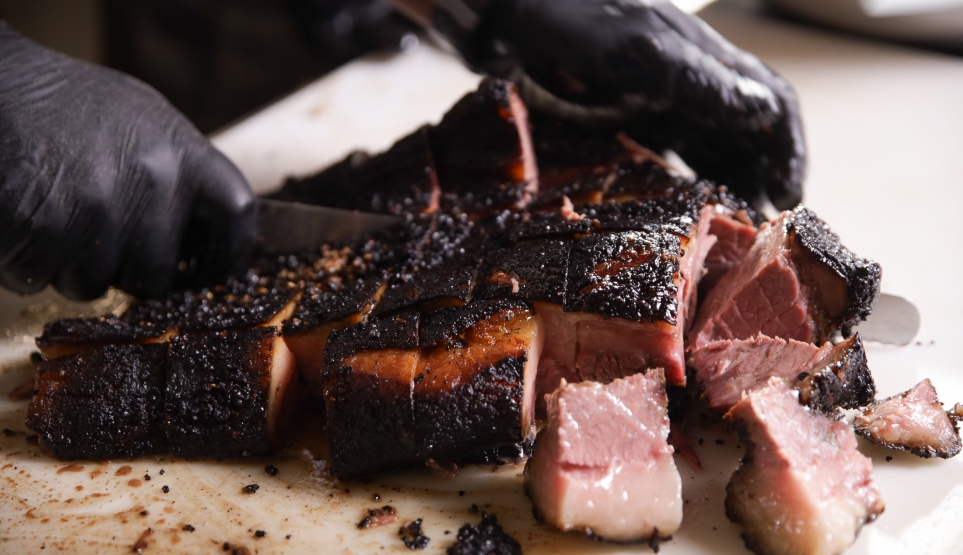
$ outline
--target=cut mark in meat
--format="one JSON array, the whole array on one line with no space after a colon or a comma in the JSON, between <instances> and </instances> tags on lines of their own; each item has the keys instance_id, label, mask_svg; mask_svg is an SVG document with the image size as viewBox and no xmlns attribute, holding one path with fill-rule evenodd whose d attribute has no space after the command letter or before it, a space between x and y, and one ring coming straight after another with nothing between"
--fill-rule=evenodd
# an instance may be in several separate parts
<instances>
[{"instance_id":1,"label":"cut mark in meat","mask_svg":"<svg viewBox=\"0 0 963 555\"><path fill-rule=\"evenodd\" d=\"M855 418L854 425L856 433L875 443L895 449L906 450L924 458L938 457L943 458L951 458L961 451L961 440L954 420L944 410L939 400L935 389L929 379L924 379L910 390L874 403Z\"/></svg>"},{"instance_id":2,"label":"cut mark in meat","mask_svg":"<svg viewBox=\"0 0 963 555\"><path fill-rule=\"evenodd\" d=\"M784 380L773 378L766 387L750 392L726 414L726 418L738 424L748 445L747 455L727 486L726 512L730 519L743 527L743 538L748 548L761 555L808 553L840 554L852 544L863 524L873 521L885 509L879 490L871 478L872 462L858 452L855 435L847 424L813 412L799 403L797 395Z\"/></svg>"},{"instance_id":3,"label":"cut mark in meat","mask_svg":"<svg viewBox=\"0 0 963 555\"><path fill-rule=\"evenodd\" d=\"M673 458L673 449L668 444L669 425L664 375L661 369L650 369L645 372L613 381L605 386L594 381L571 384L563 382L548 400L548 423L537 437L534 453L525 468L526 491L542 520L563 530L577 530L601 539L620 542L646 542L655 534L667 539L678 529L682 518L681 480Z\"/></svg>"}]
</instances>

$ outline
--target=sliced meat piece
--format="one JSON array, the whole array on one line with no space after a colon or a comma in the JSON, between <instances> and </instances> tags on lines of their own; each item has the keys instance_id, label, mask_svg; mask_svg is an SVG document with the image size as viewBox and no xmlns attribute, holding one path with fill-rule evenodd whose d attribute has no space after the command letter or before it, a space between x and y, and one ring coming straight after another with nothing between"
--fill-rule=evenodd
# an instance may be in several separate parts
<instances>
[{"instance_id":1,"label":"sliced meat piece","mask_svg":"<svg viewBox=\"0 0 963 555\"><path fill-rule=\"evenodd\" d=\"M133 458L166 452L166 442L161 426L164 419L164 390L167 368L168 343L145 345L109 345L77 354L41 361L36 376L36 392L27 411L27 426L38 434L40 445L58 459L90 459Z\"/></svg>"},{"instance_id":2,"label":"sliced meat piece","mask_svg":"<svg viewBox=\"0 0 963 555\"><path fill-rule=\"evenodd\" d=\"M188 458L225 458L265 454L283 445L298 403L298 381L294 358L275 328L262 328L238 331L214 332L177 336L172 339L165 402L165 431L170 455Z\"/></svg>"},{"instance_id":3,"label":"sliced meat piece","mask_svg":"<svg viewBox=\"0 0 963 555\"><path fill-rule=\"evenodd\" d=\"M751 220L749 215L744 209L733 211L721 204L717 205L710 224L709 233L716 237L716 242L709 251L705 260L706 274L700 283L700 292L707 293L718 281L720 277L742 262L755 242L758 230Z\"/></svg>"},{"instance_id":4,"label":"sliced meat piece","mask_svg":"<svg viewBox=\"0 0 963 555\"><path fill-rule=\"evenodd\" d=\"M726 515L745 530L742 535L748 548L761 555L794 554L805 553L834 555L841 553L852 544L863 525L874 520L885 509L879 490L871 478L872 462L858 452L855 436L849 426L812 411L799 403L797 393L783 380L774 377L768 386L750 392L726 414L726 418L740 426L747 445L747 455L727 486Z\"/></svg>"},{"instance_id":5,"label":"sliced meat piece","mask_svg":"<svg viewBox=\"0 0 963 555\"><path fill-rule=\"evenodd\" d=\"M359 478L379 471L434 461L443 463L524 441L532 431L534 416L534 378L543 336L540 319L525 302L505 301L476 301L465 306L445 308L419 317L417 313L379 318L330 335L324 376L328 437L334 475L341 479Z\"/></svg>"},{"instance_id":6,"label":"sliced meat piece","mask_svg":"<svg viewBox=\"0 0 963 555\"><path fill-rule=\"evenodd\" d=\"M430 139L442 192L442 206L447 209L455 209L468 212L483 212L498 208L523 208L538 189L538 173L530 135L527 110L517 93L513 84L502 79L486 78L480 84L478 90L465 96L450 109L439 124L430 130Z\"/></svg>"},{"instance_id":7,"label":"sliced meat piece","mask_svg":"<svg viewBox=\"0 0 963 555\"><path fill-rule=\"evenodd\" d=\"M411 213L431 213L439 208L440 190L429 138L429 129L426 125L398 141L386 152L372 156L362 152L354 152L338 163L314 175L299 179L288 179L280 191L271 196L275 199L327 206L337 208L394 214Z\"/></svg>"},{"instance_id":8,"label":"sliced meat piece","mask_svg":"<svg viewBox=\"0 0 963 555\"><path fill-rule=\"evenodd\" d=\"M474 302L464 307L446 309L424 316L422 330L422 352L414 378L414 418L417 441L424 451L424 457L439 461L450 461L472 454L522 442L534 432L535 380L544 335L540 319L528 305L517 301Z\"/></svg>"},{"instance_id":9,"label":"sliced meat piece","mask_svg":"<svg viewBox=\"0 0 963 555\"><path fill-rule=\"evenodd\" d=\"M668 445L669 424L664 376L661 369L650 369L645 372L615 380L605 386L594 381L575 384L563 383L548 399L548 422L537 438L534 452L525 469L526 492L532 501L537 515L547 523L564 530L575 530L600 539L619 542L647 541L654 535L663 538L671 536L680 526L682 518L681 478L675 465L672 447Z\"/></svg>"},{"instance_id":10,"label":"sliced meat piece","mask_svg":"<svg viewBox=\"0 0 963 555\"><path fill-rule=\"evenodd\" d=\"M835 345L826 342L821 348L813 344L759 335L749 340L721 340L712 342L691 355L687 361L711 408L724 413L741 399L743 392L750 391L766 386L772 377L782 378L790 382L800 392L801 402L815 410L831 414L837 407L854 408L867 405L875 397L875 384L866 362L866 355L860 338L857 334Z\"/></svg>"},{"instance_id":11,"label":"sliced meat piece","mask_svg":"<svg viewBox=\"0 0 963 555\"><path fill-rule=\"evenodd\" d=\"M809 210L800 206L761 227L753 245L742 264L721 278L705 299L690 334L689 349L696 350L717 339L748 339L759 334L819 344L828 340L832 333L840 329L847 336L851 327L870 313L878 297L881 269L877 263L858 257L838 242L839 238Z\"/></svg>"},{"instance_id":12,"label":"sliced meat piece","mask_svg":"<svg viewBox=\"0 0 963 555\"><path fill-rule=\"evenodd\" d=\"M325 353L325 364L323 377L327 435L333 474L341 480L365 476L380 471L423 462L416 443L413 404L414 377L420 354L418 343L420 317L416 312L375 320L331 333Z\"/></svg>"},{"instance_id":13,"label":"sliced meat piece","mask_svg":"<svg viewBox=\"0 0 963 555\"><path fill-rule=\"evenodd\" d=\"M944 410L939 400L935 389L929 379L924 379L910 390L874 403L855 418L854 425L856 433L873 442L890 448L909 451L923 458L939 457L950 458L958 454L961 449L961 440L955 423Z\"/></svg>"}]
</instances>

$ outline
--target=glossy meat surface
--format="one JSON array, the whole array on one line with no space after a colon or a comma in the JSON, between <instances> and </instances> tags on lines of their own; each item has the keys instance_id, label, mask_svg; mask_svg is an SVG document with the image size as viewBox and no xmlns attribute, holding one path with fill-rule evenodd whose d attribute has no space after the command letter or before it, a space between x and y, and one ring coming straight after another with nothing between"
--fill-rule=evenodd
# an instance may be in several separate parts
<instances>
[{"instance_id":1,"label":"glossy meat surface","mask_svg":"<svg viewBox=\"0 0 963 555\"><path fill-rule=\"evenodd\" d=\"M872 462L858 452L855 435L846 423L832 420L801 405L796 394L785 381L775 378L766 387L752 391L727 413L726 418L741 428L747 445L747 455L727 486L726 512L730 520L742 526L746 547L761 555L794 554L835 555L843 552L852 544L863 525L874 520L885 508L878 488L871 478Z\"/></svg>"},{"instance_id":2,"label":"glossy meat surface","mask_svg":"<svg viewBox=\"0 0 963 555\"><path fill-rule=\"evenodd\" d=\"M537 438L534 453L526 467L526 491L539 515L546 523L564 530L576 530L600 539L619 542L647 541L654 535L661 537L671 536L682 522L681 481L672 456L673 451L667 442L669 427L664 377L660 369L650 369L646 372L613 381L605 386L593 381L576 384L563 383L548 399L548 422Z\"/></svg>"}]
</instances>

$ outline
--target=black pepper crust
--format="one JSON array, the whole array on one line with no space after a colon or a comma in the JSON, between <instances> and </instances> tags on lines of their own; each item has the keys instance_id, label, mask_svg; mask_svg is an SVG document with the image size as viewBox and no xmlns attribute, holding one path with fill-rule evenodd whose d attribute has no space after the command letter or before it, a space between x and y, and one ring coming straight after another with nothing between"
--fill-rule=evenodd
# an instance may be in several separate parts
<instances>
[{"instance_id":1,"label":"black pepper crust","mask_svg":"<svg viewBox=\"0 0 963 555\"><path fill-rule=\"evenodd\" d=\"M553 239L537 239L530 241L524 241L511 246L495 250L487 254L479 273L474 293L475 298L487 298L504 297L560 304L564 302L566 282L568 275L568 259L572 241Z\"/></svg>"},{"instance_id":2,"label":"black pepper crust","mask_svg":"<svg viewBox=\"0 0 963 555\"><path fill-rule=\"evenodd\" d=\"M505 532L498 522L495 514L483 514L481 521L478 526L466 524L459 529L456 543L447 549L447 555L522 555L522 550L520 544Z\"/></svg>"},{"instance_id":3,"label":"black pepper crust","mask_svg":"<svg viewBox=\"0 0 963 555\"><path fill-rule=\"evenodd\" d=\"M284 335L292 335L309 331L325 323L336 321L360 313L368 306L376 302L375 295L387 279L382 272L374 272L370 275L333 280L322 285L314 284L306 287L291 317L283 323L283 331Z\"/></svg>"},{"instance_id":4,"label":"black pepper crust","mask_svg":"<svg viewBox=\"0 0 963 555\"><path fill-rule=\"evenodd\" d=\"M443 208L475 212L516 205L525 198L524 164L521 139L510 102L515 93L514 85L502 79L486 78L481 83L478 90L465 96L450 109L439 124L429 131L443 197L442 204Z\"/></svg>"},{"instance_id":5,"label":"black pepper crust","mask_svg":"<svg viewBox=\"0 0 963 555\"><path fill-rule=\"evenodd\" d=\"M587 312L634 321L662 321L672 324L677 323L678 305L678 287L675 281L679 271L679 261L682 255L681 242L678 236L668 233L661 226L652 226L645 231L637 231L594 235L577 240L571 249L564 310L575 312Z\"/></svg>"},{"instance_id":6,"label":"black pepper crust","mask_svg":"<svg viewBox=\"0 0 963 555\"><path fill-rule=\"evenodd\" d=\"M416 382L414 392L414 422L418 444L425 449L423 460L432 459L444 461L455 459L467 452L490 449L521 442L529 435L529 430L522 430L522 405L524 394L523 374L527 356L512 356L483 367L468 368L457 386L439 389L429 388L421 389Z\"/></svg>"},{"instance_id":7,"label":"black pepper crust","mask_svg":"<svg viewBox=\"0 0 963 555\"><path fill-rule=\"evenodd\" d=\"M836 319L845 336L848 335L852 327L871 313L880 293L881 267L878 263L859 257L842 244L838 236L830 230L829 226L808 209L802 206L793 209L793 214L787 225L787 229L793 241L819 263L824 265L845 282L846 286L847 298L845 306Z\"/></svg>"},{"instance_id":8,"label":"black pepper crust","mask_svg":"<svg viewBox=\"0 0 963 555\"><path fill-rule=\"evenodd\" d=\"M37 432L41 445L59 459L93 459L132 458L165 452L166 444L161 428L164 412L164 388L167 369L168 343L144 345L109 345L84 353L41 361L36 376L37 394L33 397L27 412L26 426Z\"/></svg>"},{"instance_id":9,"label":"black pepper crust","mask_svg":"<svg viewBox=\"0 0 963 555\"><path fill-rule=\"evenodd\" d=\"M526 309L532 309L528 303L516 300L478 300L463 306L445 308L423 315L421 321L419 343L421 347L433 347L442 343L463 338L465 330L482 320L490 317L500 310L517 308Z\"/></svg>"},{"instance_id":10,"label":"black pepper crust","mask_svg":"<svg viewBox=\"0 0 963 555\"><path fill-rule=\"evenodd\" d=\"M382 317L344 329L331 331L325 351L325 368L337 366L346 358L360 351L367 351L389 349L398 349L405 350L418 348L421 315L415 311L392 316Z\"/></svg>"},{"instance_id":11,"label":"black pepper crust","mask_svg":"<svg viewBox=\"0 0 963 555\"><path fill-rule=\"evenodd\" d=\"M222 458L266 454L271 448L267 425L269 395L274 347L277 331L273 328L256 328L242 331L213 332L179 336L172 339L165 406L166 418L165 428L170 454L187 458Z\"/></svg>"},{"instance_id":12,"label":"black pepper crust","mask_svg":"<svg viewBox=\"0 0 963 555\"><path fill-rule=\"evenodd\" d=\"M162 337L169 329L162 324L158 326L152 322L136 323L131 323L115 316L107 316L96 318L76 318L53 321L45 324L41 335L36 340L36 345L43 350L54 346L65 345L92 345L108 343L118 344L123 343L133 343Z\"/></svg>"},{"instance_id":13,"label":"black pepper crust","mask_svg":"<svg viewBox=\"0 0 963 555\"><path fill-rule=\"evenodd\" d=\"M832 416L838 407L846 409L855 409L872 403L875 398L876 386L868 365L865 350L858 333L844 341L845 345L833 358L813 370L811 374L796 382L794 386L800 393L800 401L816 411Z\"/></svg>"},{"instance_id":14,"label":"black pepper crust","mask_svg":"<svg viewBox=\"0 0 963 555\"><path fill-rule=\"evenodd\" d=\"M423 462L416 445L414 418L412 407L412 383L410 376L404 381L356 371L350 367L337 366L326 369L325 402L328 441L333 475L342 481L367 476L380 471L408 466Z\"/></svg>"},{"instance_id":15,"label":"black pepper crust","mask_svg":"<svg viewBox=\"0 0 963 555\"><path fill-rule=\"evenodd\" d=\"M320 205L345 209L395 214L429 212L437 208L438 183L426 125L396 142L387 152L372 156L362 152L353 152L340 162L312 176L288 179L280 191L270 196L274 199Z\"/></svg>"}]
</instances>

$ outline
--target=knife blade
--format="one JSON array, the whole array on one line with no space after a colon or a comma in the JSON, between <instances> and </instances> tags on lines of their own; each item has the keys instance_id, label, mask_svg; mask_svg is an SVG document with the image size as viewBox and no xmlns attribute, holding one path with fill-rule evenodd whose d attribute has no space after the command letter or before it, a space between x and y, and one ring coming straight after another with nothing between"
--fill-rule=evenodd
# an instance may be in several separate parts
<instances>
[{"instance_id":1,"label":"knife blade","mask_svg":"<svg viewBox=\"0 0 963 555\"><path fill-rule=\"evenodd\" d=\"M872 312L866 320L858 324L855 328L860 334L864 341L869 341L902 346L906 345L913 341L920 329L921 319L919 309L905 298L882 292Z\"/></svg>"},{"instance_id":2,"label":"knife blade","mask_svg":"<svg viewBox=\"0 0 963 555\"><path fill-rule=\"evenodd\" d=\"M318 249L321 245L331 243L342 243L357 240L368 234L386 229L402 221L394 216L333 208L260 198L257 201L258 217L256 247L263 254L299 253Z\"/></svg>"}]
</instances>

